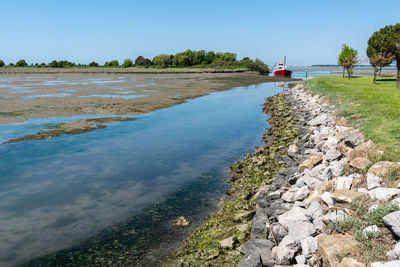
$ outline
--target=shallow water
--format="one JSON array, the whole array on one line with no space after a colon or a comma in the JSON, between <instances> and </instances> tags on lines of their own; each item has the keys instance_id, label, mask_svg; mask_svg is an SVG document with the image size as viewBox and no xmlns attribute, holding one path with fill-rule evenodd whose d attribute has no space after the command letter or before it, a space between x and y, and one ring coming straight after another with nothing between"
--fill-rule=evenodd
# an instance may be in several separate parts
<instances>
[{"instance_id":1,"label":"shallow water","mask_svg":"<svg viewBox=\"0 0 400 267\"><path fill-rule=\"evenodd\" d=\"M172 224L175 215L181 214L198 219L204 218L205 209L214 209L216 201L227 188L227 166L254 150L254 146L261 144L261 137L267 124L260 106L266 97L273 95L282 90L273 83L252 86L239 87L197 98L181 104L140 116L134 121L116 122L103 129L77 135L63 135L55 138L0 145L0 266L11 266L29 259L72 246L107 229L128 221L134 225L142 220L148 205L166 205L174 211L166 216L164 207L157 209L159 220L145 229L153 232L161 224ZM20 124L0 125L0 133L12 134L30 126L36 131L63 121L62 117L39 119ZM144 238L136 249L149 250L153 241ZM175 203L193 203L184 207ZM73 120L70 116L65 121ZM161 240L163 233L158 233Z\"/></svg>"}]
</instances>

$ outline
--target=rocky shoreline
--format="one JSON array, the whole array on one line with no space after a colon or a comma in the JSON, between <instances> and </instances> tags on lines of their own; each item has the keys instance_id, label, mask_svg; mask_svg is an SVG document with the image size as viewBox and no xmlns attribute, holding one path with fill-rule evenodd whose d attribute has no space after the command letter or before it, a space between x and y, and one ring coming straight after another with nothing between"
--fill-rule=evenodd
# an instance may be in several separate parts
<instances>
[{"instance_id":1,"label":"rocky shoreline","mask_svg":"<svg viewBox=\"0 0 400 267\"><path fill-rule=\"evenodd\" d=\"M391 187L390 179L396 179L400 167L400 163L379 160L383 153L372 141L365 141L362 133L348 125L345 120L336 116L332 106L325 99L309 94L302 82L282 94L291 106L297 122L297 137L282 158L286 167L277 173L274 179L268 180L251 197L256 201L256 211L252 220L249 240L236 248L244 255L237 266L261 266L370 266L375 267L390 266L400 266L400 243L395 242L400 236L400 189Z\"/></svg>"}]
</instances>

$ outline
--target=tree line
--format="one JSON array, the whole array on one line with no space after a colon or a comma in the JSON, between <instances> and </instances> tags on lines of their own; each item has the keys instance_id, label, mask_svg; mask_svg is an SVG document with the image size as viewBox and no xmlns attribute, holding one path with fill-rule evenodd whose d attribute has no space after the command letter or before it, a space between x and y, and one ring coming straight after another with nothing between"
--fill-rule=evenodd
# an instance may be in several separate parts
<instances>
[{"instance_id":1,"label":"tree line","mask_svg":"<svg viewBox=\"0 0 400 267\"><path fill-rule=\"evenodd\" d=\"M55 60L47 64L43 63L28 64L23 58L15 63L10 63L7 67L36 67L43 68L47 67L52 68L89 67L111 67L115 68L119 67L124 68L134 67L151 68L181 68L185 67L210 68L245 68L252 71L256 71L262 74L269 72L268 65L259 59L254 60L246 57L241 60L237 60L237 56L235 53L227 52L216 52L210 51L206 52L205 50L195 51L189 49L174 55L162 54L156 56L152 59L146 58L142 56L138 56L134 62L132 59L126 59L120 64L118 60L113 60L106 62L103 66L94 61L88 64L78 64L67 61L57 61ZM0 59L0 67L6 67L5 63Z\"/></svg>"},{"instance_id":2,"label":"tree line","mask_svg":"<svg viewBox=\"0 0 400 267\"><path fill-rule=\"evenodd\" d=\"M373 33L368 40L368 45L366 51L370 64L374 67L374 74L373 83L376 83L376 79L378 72L380 73L383 67L387 66L396 61L397 72L396 77L396 88L399 88L400 84L400 23L393 25L388 25ZM357 56L357 50L350 47L345 44L343 44L341 52L338 57L338 64L343 67L343 78L346 70L347 70L348 78L351 78L352 71L354 66L359 60Z\"/></svg>"}]
</instances>

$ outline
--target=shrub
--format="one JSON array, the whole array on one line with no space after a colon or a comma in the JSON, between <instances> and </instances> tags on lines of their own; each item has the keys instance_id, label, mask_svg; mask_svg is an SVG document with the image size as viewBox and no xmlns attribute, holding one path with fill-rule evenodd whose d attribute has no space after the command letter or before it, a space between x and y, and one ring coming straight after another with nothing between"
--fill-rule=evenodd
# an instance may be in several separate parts
<instances>
[{"instance_id":1,"label":"shrub","mask_svg":"<svg viewBox=\"0 0 400 267\"><path fill-rule=\"evenodd\" d=\"M378 226L384 226L383 217L392 212L400 210L398 204L394 203L388 203L384 205L382 205L371 211L365 214L363 217L367 222L368 224L372 225L374 224Z\"/></svg>"},{"instance_id":2,"label":"shrub","mask_svg":"<svg viewBox=\"0 0 400 267\"><path fill-rule=\"evenodd\" d=\"M123 68L128 68L133 66L133 61L130 59L125 59L122 65Z\"/></svg>"},{"instance_id":3,"label":"shrub","mask_svg":"<svg viewBox=\"0 0 400 267\"><path fill-rule=\"evenodd\" d=\"M119 64L118 60L111 60L113 61L105 62L105 65L103 66L108 67L118 67L119 65Z\"/></svg>"},{"instance_id":4,"label":"shrub","mask_svg":"<svg viewBox=\"0 0 400 267\"><path fill-rule=\"evenodd\" d=\"M346 218L342 220L336 220L334 226L336 231L340 233L344 233L348 231L349 230L356 230L361 229L363 225L361 221L357 218Z\"/></svg>"},{"instance_id":5,"label":"shrub","mask_svg":"<svg viewBox=\"0 0 400 267\"><path fill-rule=\"evenodd\" d=\"M89 66L93 67L97 67L100 65L98 63L93 61L94 62L89 63Z\"/></svg>"},{"instance_id":6,"label":"shrub","mask_svg":"<svg viewBox=\"0 0 400 267\"><path fill-rule=\"evenodd\" d=\"M0 67L4 67L5 65L5 64L3 60L0 60Z\"/></svg>"},{"instance_id":7,"label":"shrub","mask_svg":"<svg viewBox=\"0 0 400 267\"><path fill-rule=\"evenodd\" d=\"M19 60L16 62L15 67L24 67L28 65L24 59L20 59L22 60Z\"/></svg>"}]
</instances>

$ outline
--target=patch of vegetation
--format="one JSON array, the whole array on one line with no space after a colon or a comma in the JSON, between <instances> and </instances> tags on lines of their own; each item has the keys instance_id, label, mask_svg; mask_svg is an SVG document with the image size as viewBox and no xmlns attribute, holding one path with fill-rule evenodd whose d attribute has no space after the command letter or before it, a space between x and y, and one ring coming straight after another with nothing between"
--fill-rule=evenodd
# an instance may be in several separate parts
<instances>
[{"instance_id":1,"label":"patch of vegetation","mask_svg":"<svg viewBox=\"0 0 400 267\"><path fill-rule=\"evenodd\" d=\"M365 214L363 217L368 224L371 225L384 226L383 217L392 212L400 210L398 204L394 203L387 203L387 204L379 206L371 211Z\"/></svg>"},{"instance_id":2,"label":"patch of vegetation","mask_svg":"<svg viewBox=\"0 0 400 267\"><path fill-rule=\"evenodd\" d=\"M350 230L358 230L362 228L363 226L363 224L360 219L356 218L346 218L342 220L336 220L334 224L335 230L340 233L344 233Z\"/></svg>"},{"instance_id":3,"label":"patch of vegetation","mask_svg":"<svg viewBox=\"0 0 400 267\"><path fill-rule=\"evenodd\" d=\"M337 260L338 258L339 263L343 261L343 259L350 255L350 251L347 251L343 253L336 254Z\"/></svg>"},{"instance_id":4,"label":"patch of vegetation","mask_svg":"<svg viewBox=\"0 0 400 267\"><path fill-rule=\"evenodd\" d=\"M395 89L395 81L391 78L381 77L376 84L372 83L372 77L353 77L353 79L343 79L339 76L321 76L307 81L305 83L308 89L320 95L328 98L336 107L338 112L344 116L349 121L355 121L360 127L366 138L371 140L375 143L383 148L385 152L382 159L396 161L400 161L400 90Z\"/></svg>"}]
</instances>

